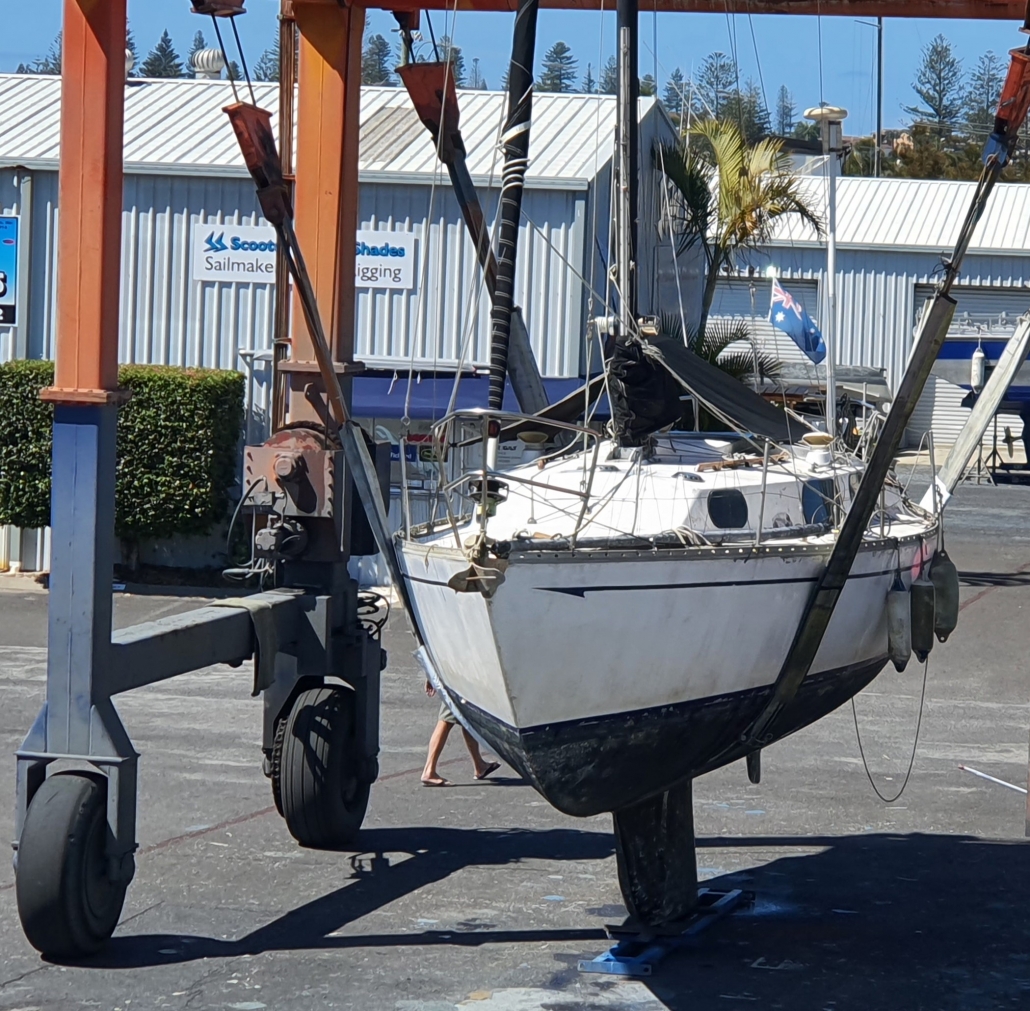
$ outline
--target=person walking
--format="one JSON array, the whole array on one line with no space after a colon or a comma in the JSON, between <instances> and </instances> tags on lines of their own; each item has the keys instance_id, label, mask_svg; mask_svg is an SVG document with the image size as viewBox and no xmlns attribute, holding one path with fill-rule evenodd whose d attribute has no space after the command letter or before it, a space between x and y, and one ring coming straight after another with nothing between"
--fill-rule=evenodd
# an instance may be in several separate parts
<instances>
[{"instance_id":1,"label":"person walking","mask_svg":"<svg viewBox=\"0 0 1030 1011\"><path fill-rule=\"evenodd\" d=\"M423 787L443 787L451 785L448 780L439 775L437 766L445 744L453 727L457 724L457 720L446 703L441 699L437 723L430 739L426 763L421 778ZM465 743L473 762L475 779L484 780L501 767L499 762L484 760L478 742L463 726L462 731ZM428 679L425 683L425 694L431 698L436 697L437 691Z\"/></svg>"}]
</instances>

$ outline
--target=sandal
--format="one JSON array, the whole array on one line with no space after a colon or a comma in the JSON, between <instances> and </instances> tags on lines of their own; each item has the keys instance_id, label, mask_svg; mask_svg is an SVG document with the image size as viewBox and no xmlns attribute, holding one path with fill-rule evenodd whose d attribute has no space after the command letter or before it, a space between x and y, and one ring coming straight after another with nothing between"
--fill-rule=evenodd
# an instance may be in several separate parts
<instances>
[{"instance_id":1,"label":"sandal","mask_svg":"<svg viewBox=\"0 0 1030 1011\"><path fill-rule=\"evenodd\" d=\"M500 762L490 762L480 775L475 775L475 779L479 781L484 780L500 768Z\"/></svg>"}]
</instances>

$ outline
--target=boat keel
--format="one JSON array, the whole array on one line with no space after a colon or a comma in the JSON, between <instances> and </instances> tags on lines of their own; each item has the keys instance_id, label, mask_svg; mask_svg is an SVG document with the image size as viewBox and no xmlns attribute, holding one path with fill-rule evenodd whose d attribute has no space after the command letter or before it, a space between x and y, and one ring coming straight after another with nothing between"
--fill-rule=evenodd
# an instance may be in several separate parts
<instances>
[{"instance_id":1,"label":"boat keel","mask_svg":"<svg viewBox=\"0 0 1030 1011\"><path fill-rule=\"evenodd\" d=\"M646 930L684 922L690 917L698 903L697 870L694 830L692 780L687 779L670 790L636 804L613 812L613 817L619 882L632 925L637 929Z\"/></svg>"}]
</instances>

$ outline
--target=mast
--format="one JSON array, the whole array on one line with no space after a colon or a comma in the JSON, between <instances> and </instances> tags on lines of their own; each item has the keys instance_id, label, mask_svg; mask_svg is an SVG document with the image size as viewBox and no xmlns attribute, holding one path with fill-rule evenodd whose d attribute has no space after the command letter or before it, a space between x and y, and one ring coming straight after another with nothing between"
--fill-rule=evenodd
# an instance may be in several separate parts
<instances>
[{"instance_id":1,"label":"mast","mask_svg":"<svg viewBox=\"0 0 1030 1011\"><path fill-rule=\"evenodd\" d=\"M528 162L533 90L533 72L538 0L520 0L516 15L508 84L508 113L502 136L503 157L500 216L497 228L497 271L491 315L491 359L489 389L489 409L498 410L502 407L509 352L517 248L525 174Z\"/></svg>"},{"instance_id":2,"label":"mast","mask_svg":"<svg viewBox=\"0 0 1030 1011\"><path fill-rule=\"evenodd\" d=\"M877 17L878 44L877 97L876 136L876 146L874 160L874 177L880 178L882 173L883 119L884 71L884 17Z\"/></svg>"},{"instance_id":3,"label":"mast","mask_svg":"<svg viewBox=\"0 0 1030 1011\"><path fill-rule=\"evenodd\" d=\"M617 0L618 79L616 167L616 276L620 296L619 339L625 341L633 331L636 315L636 261L638 210L638 35L638 0Z\"/></svg>"}]
</instances>

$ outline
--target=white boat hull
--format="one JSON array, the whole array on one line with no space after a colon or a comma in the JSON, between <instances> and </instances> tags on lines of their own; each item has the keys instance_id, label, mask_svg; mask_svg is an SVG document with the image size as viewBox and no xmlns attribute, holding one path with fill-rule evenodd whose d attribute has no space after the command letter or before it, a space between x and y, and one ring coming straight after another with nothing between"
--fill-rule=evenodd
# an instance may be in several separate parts
<instances>
[{"instance_id":1,"label":"white boat hull","mask_svg":"<svg viewBox=\"0 0 1030 1011\"><path fill-rule=\"evenodd\" d=\"M447 582L469 565L462 553L436 543L403 542L400 554L415 614L436 672L461 715L559 808L575 815L612 810L740 756L732 747L767 701L832 545L754 546L654 551L513 551L497 592L489 599L477 592L456 593ZM901 541L871 542L860 552L804 688L775 729L779 737L821 717L866 685L887 663L886 595L900 567L906 584L927 553L919 536Z\"/></svg>"}]
</instances>

